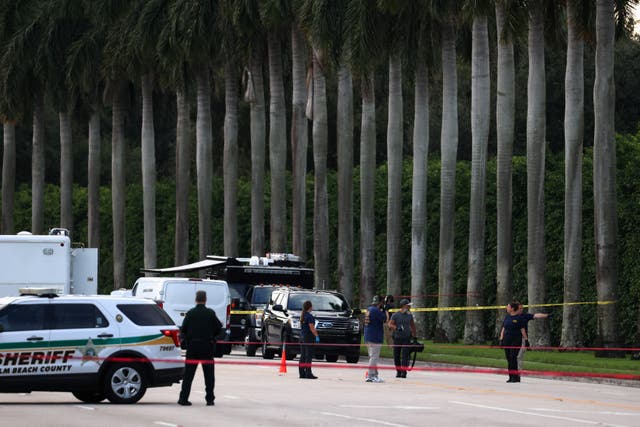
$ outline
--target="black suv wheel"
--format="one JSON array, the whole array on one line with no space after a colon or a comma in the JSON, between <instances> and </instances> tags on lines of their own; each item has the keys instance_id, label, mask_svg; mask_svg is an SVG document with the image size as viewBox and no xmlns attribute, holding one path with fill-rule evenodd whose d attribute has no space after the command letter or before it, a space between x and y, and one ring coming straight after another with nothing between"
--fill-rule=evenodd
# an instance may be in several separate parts
<instances>
[{"instance_id":1,"label":"black suv wheel","mask_svg":"<svg viewBox=\"0 0 640 427\"><path fill-rule=\"evenodd\" d=\"M256 355L257 350L259 346L256 342L257 341L257 337L251 333L245 338L245 351L247 356L252 357Z\"/></svg>"}]
</instances>

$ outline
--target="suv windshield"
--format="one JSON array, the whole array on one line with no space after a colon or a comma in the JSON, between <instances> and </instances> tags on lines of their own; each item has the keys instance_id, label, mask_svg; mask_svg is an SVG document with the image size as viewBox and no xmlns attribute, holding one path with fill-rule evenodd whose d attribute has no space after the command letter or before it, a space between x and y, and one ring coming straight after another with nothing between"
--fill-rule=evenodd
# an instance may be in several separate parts
<instances>
[{"instance_id":1,"label":"suv windshield","mask_svg":"<svg viewBox=\"0 0 640 427\"><path fill-rule=\"evenodd\" d=\"M160 308L155 304L118 304L117 306L134 324L141 326L159 326L174 325L174 323L167 313Z\"/></svg>"},{"instance_id":2,"label":"suv windshield","mask_svg":"<svg viewBox=\"0 0 640 427\"><path fill-rule=\"evenodd\" d=\"M342 312L350 310L347 302L343 297L334 294L296 293L290 293L287 309L300 311L304 302L308 300L312 302L312 309L315 311L327 311Z\"/></svg>"},{"instance_id":3,"label":"suv windshield","mask_svg":"<svg viewBox=\"0 0 640 427\"><path fill-rule=\"evenodd\" d=\"M255 305L265 305L268 303L272 293L275 288L273 287L259 287L257 286L253 288L252 303Z\"/></svg>"}]
</instances>

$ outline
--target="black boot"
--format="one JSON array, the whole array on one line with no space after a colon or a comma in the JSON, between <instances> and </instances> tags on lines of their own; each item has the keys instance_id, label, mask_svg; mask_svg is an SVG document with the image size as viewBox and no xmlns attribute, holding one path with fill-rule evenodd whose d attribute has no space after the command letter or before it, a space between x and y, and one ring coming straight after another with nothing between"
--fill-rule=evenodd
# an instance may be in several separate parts
<instances>
[{"instance_id":1,"label":"black boot","mask_svg":"<svg viewBox=\"0 0 640 427\"><path fill-rule=\"evenodd\" d=\"M397 371L396 378L402 378L402 371L398 370Z\"/></svg>"},{"instance_id":2,"label":"black boot","mask_svg":"<svg viewBox=\"0 0 640 427\"><path fill-rule=\"evenodd\" d=\"M299 367L299 377L303 379L306 378L307 378L307 368L305 368Z\"/></svg>"}]
</instances>

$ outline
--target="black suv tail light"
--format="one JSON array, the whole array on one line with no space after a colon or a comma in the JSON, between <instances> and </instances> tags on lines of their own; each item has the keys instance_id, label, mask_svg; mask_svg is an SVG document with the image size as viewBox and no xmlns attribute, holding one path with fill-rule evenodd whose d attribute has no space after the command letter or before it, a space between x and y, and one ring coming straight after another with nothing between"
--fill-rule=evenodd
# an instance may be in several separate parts
<instances>
[{"instance_id":1,"label":"black suv tail light","mask_svg":"<svg viewBox=\"0 0 640 427\"><path fill-rule=\"evenodd\" d=\"M166 330L161 330L161 332L164 336L171 337L176 347L180 347L179 333L179 329L164 329Z\"/></svg>"}]
</instances>

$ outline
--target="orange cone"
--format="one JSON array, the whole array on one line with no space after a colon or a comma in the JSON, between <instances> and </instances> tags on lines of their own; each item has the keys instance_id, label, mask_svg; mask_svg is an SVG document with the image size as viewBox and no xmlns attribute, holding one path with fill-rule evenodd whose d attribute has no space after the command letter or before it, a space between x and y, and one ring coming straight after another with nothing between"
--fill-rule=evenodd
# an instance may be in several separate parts
<instances>
[{"instance_id":1,"label":"orange cone","mask_svg":"<svg viewBox=\"0 0 640 427\"><path fill-rule=\"evenodd\" d=\"M281 362L279 370L279 373L287 373L286 360L286 351L284 346L283 345L282 353Z\"/></svg>"}]
</instances>

